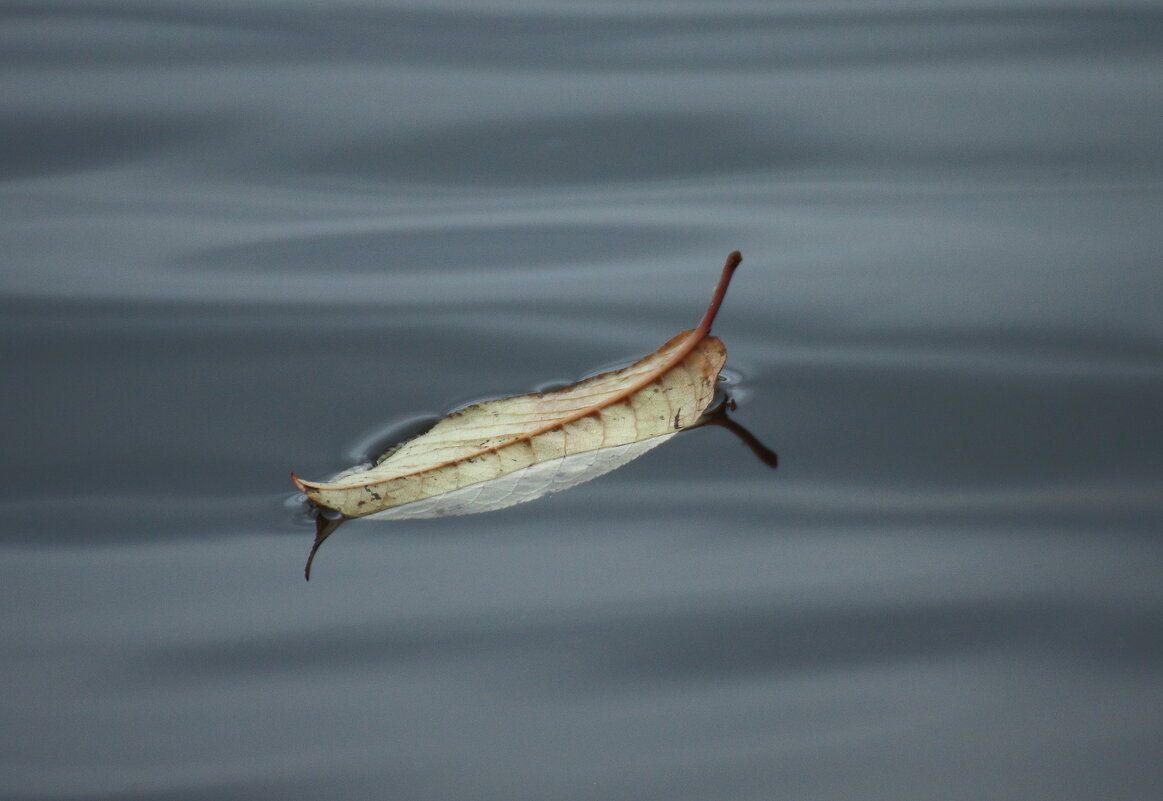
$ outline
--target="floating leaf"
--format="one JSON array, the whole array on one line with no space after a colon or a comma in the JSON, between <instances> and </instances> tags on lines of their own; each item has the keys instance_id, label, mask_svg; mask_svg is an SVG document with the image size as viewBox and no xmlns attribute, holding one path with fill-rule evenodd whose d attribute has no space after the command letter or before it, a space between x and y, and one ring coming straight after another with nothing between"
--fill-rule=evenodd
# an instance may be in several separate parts
<instances>
[{"instance_id":1,"label":"floating leaf","mask_svg":"<svg viewBox=\"0 0 1163 801\"><path fill-rule=\"evenodd\" d=\"M317 506L336 511L344 518L404 519L474 513L498 509L571 487L615 469L669 439L675 432L698 425L715 395L717 379L727 357L723 343L708 334L741 256L737 251L729 255L709 307L696 329L678 334L653 353L627 367L597 375L561 389L477 403L450 414L426 432L393 447L370 466L349 470L325 482L305 481L291 474L295 485ZM320 525L315 548L339 524Z\"/></svg>"}]
</instances>

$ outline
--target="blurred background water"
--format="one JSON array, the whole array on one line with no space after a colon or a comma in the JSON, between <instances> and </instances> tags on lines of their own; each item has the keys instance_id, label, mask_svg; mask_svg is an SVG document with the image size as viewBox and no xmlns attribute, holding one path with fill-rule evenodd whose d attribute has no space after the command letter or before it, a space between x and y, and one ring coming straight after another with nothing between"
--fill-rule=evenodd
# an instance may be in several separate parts
<instances>
[{"instance_id":1,"label":"blurred background water","mask_svg":"<svg viewBox=\"0 0 1163 801\"><path fill-rule=\"evenodd\" d=\"M1023 799L1160 799L1163 743L1163 315L1163 167L1163 12L1156 3L992 2L348 2L47 2L0 3L0 342L5 461L1 506L0 797L7 799ZM345 526L323 547L310 585L300 575L313 531L296 513L287 472L318 478L350 465L361 445L395 423L481 397L521 392L643 354L698 320L725 254L738 247L746 258L715 329L728 346L740 420L781 454L774 474L721 430L692 431L612 475L558 496L483 517Z\"/></svg>"}]
</instances>

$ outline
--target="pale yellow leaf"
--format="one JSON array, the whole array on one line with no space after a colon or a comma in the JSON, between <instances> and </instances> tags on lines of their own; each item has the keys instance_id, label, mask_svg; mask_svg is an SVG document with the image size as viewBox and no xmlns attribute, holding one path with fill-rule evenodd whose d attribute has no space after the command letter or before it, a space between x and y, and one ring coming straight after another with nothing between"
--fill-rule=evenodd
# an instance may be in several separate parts
<instances>
[{"instance_id":1,"label":"pale yellow leaf","mask_svg":"<svg viewBox=\"0 0 1163 801\"><path fill-rule=\"evenodd\" d=\"M345 472L327 482L293 481L315 504L338 511L346 517L407 518L463 514L502 508L580 483L615 468L665 441L675 432L696 423L713 399L718 376L727 358L722 341L707 334L740 258L737 252L730 256L709 309L697 328L677 335L655 352L625 368L597 375L562 389L477 403L451 414L424 433L393 448L367 469Z\"/></svg>"}]
</instances>

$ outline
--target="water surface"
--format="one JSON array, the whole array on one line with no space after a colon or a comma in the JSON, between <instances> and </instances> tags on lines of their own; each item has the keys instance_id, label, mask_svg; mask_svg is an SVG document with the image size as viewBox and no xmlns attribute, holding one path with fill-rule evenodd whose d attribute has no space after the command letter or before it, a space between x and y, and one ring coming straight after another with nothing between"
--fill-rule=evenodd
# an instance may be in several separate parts
<instances>
[{"instance_id":1,"label":"water surface","mask_svg":"<svg viewBox=\"0 0 1163 801\"><path fill-rule=\"evenodd\" d=\"M1151 4L787 4L336 3L165 3L7 3L0 11L4 153L0 154L0 340L7 463L3 488L0 797L18 799L275 798L544 799L1144 799L1159 792L1162 731L1163 324L1160 312L1163 15ZM781 454L774 474L722 430L693 430L608 477L534 503L474 518L346 525L322 550L310 585L300 575L313 532L295 511L287 472L321 477L350 465L361 446L401 420L573 378L645 353L697 322L726 253L746 256L719 320L742 422Z\"/></svg>"}]
</instances>

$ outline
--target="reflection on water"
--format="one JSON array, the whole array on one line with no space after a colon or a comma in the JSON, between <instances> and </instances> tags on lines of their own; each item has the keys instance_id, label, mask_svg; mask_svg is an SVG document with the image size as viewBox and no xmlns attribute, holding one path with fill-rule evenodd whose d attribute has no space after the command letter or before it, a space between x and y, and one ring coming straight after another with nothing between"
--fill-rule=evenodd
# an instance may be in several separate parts
<instances>
[{"instance_id":1,"label":"reflection on water","mask_svg":"<svg viewBox=\"0 0 1163 801\"><path fill-rule=\"evenodd\" d=\"M1163 12L1146 6L1085 9L1069 3L818 5L612 5L300 2L240 7L165 1L10 6L0 12L0 60L5 67L0 175L0 354L5 372L4 588L1 796L17 798L742 798L977 797L1144 799L1159 788L1162 463L1163 339L1160 310ZM598 364L624 362L671 333L707 282L706 265L734 246L748 253L747 273L720 328L744 383L735 420L780 449L779 480L707 429L688 432L608 479L491 515L351 527L329 545L326 583L299 581L308 521L287 519L286 467L321 476L346 466L353 435L472 394L502 398Z\"/></svg>"}]
</instances>

